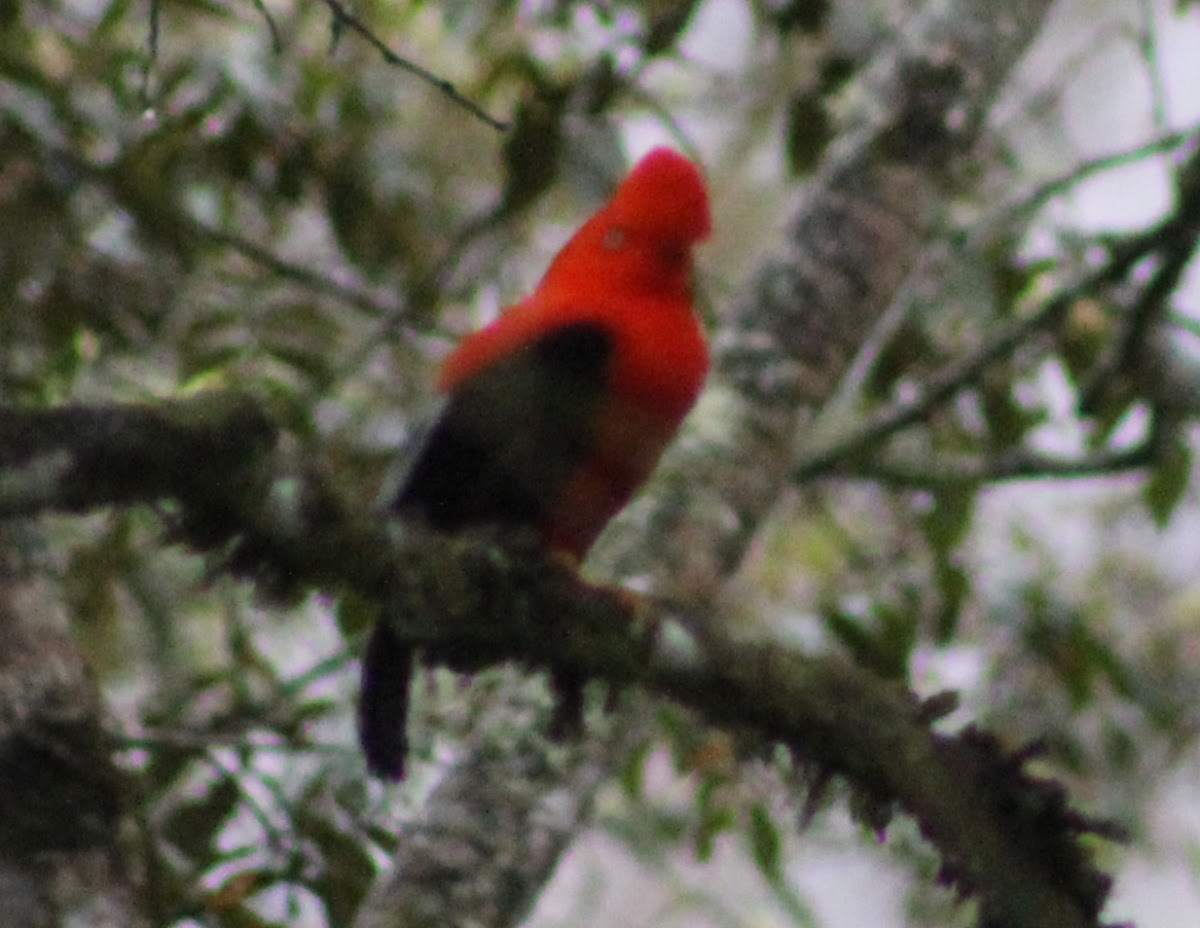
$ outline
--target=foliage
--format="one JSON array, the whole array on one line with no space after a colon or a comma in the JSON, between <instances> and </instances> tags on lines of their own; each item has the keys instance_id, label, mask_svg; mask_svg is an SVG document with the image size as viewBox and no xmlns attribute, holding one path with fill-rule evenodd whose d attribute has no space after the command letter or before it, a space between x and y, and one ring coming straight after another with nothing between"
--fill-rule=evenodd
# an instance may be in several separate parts
<instances>
[{"instance_id":1,"label":"foliage","mask_svg":"<svg viewBox=\"0 0 1200 928\"><path fill-rule=\"evenodd\" d=\"M560 237L619 169L625 138L649 131L710 154L720 232L702 282L715 311L774 235L783 185L811 178L837 137L842 94L893 32L886 11L851 28L828 2L746 3L748 54L730 73L688 45L710 3L369 3L356 6L255 3L0 3L0 404L38 406L93 399L162 399L218 385L242 388L269 402L291 441L320 450L335 482L357 498L373 498L427 415L431 366L450 340L521 291ZM1044 765L1108 814L1148 831L1147 786L1195 751L1197 576L1165 557L1196 526L1196 376L1174 350L1196 327L1178 293L1196 249L1196 127L1161 126L1126 152L1033 175L1040 104L1054 112L1053 100L1020 101L1018 127L1001 127L941 223L939 239L827 412L845 446L817 447L741 573L748 627L835 651L922 692L965 682L952 668L968 664L965 712L1015 743L1041 739ZM4 537L56 585L114 712L125 768L136 785L139 861L156 924L347 924L396 837L391 822L404 802L364 782L350 734L350 651L364 622L360 602L265 604L171 541L171 512L109 511ZM826 828L845 786L742 734L724 741L688 715L665 709L652 744L670 746L671 774L646 772L665 756L649 743L622 771L623 800L600 822L640 859L715 858L734 837L790 924L820 923L790 877L798 820ZM1163 213L1130 229L1055 226L1057 211L1094 178L1140 163L1157 166L1175 184ZM419 699L421 752L434 770L440 746L484 717L497 677L485 674L470 695L439 676ZM859 836L884 834L889 812L851 795ZM896 856L928 866L927 851L898 839ZM1096 479L1075 494L1045 481L1061 477ZM1058 539L1075 531L1089 540L1077 559ZM431 65L434 83L394 65ZM995 351L997 332L1021 331L1008 349ZM961 374L935 402L928 387ZM356 24L390 48L390 62Z\"/></svg>"}]
</instances>

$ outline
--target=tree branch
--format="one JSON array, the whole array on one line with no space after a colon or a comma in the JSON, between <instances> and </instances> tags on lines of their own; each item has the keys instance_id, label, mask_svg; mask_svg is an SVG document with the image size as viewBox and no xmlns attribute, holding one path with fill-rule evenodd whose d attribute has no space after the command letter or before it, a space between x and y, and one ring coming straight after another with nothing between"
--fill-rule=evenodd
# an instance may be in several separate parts
<instances>
[{"instance_id":1,"label":"tree branch","mask_svg":"<svg viewBox=\"0 0 1200 928\"><path fill-rule=\"evenodd\" d=\"M493 129L503 132L508 129L508 124L490 115L481 106L462 94L451 81L441 77L395 52L364 23L337 0L321 0L332 14L336 28L346 27L355 32L375 48L386 62L411 74L433 87L447 97L455 104L465 109L478 119Z\"/></svg>"},{"instance_id":2,"label":"tree branch","mask_svg":"<svg viewBox=\"0 0 1200 928\"><path fill-rule=\"evenodd\" d=\"M1142 360L1152 331L1161 323L1169 309L1169 298L1175 291L1195 252L1200 233L1200 133L1193 140L1193 152L1178 171L1176 208L1172 215L1158 226L1154 236L1157 254L1161 262L1127 314L1124 323L1124 331L1118 343L1090 375L1089 382L1082 387L1079 408L1083 414L1094 414L1105 395Z\"/></svg>"},{"instance_id":3,"label":"tree branch","mask_svg":"<svg viewBox=\"0 0 1200 928\"><path fill-rule=\"evenodd\" d=\"M339 300L373 318L385 320L395 327L403 314L402 307L394 300L383 300L364 287L340 282L312 268L286 259L263 246L241 235L226 231L186 215L180 215L175 218L193 233L214 243L227 247L282 279L294 282L313 292L322 293Z\"/></svg>"},{"instance_id":4,"label":"tree branch","mask_svg":"<svg viewBox=\"0 0 1200 928\"><path fill-rule=\"evenodd\" d=\"M984 237L997 230L1011 229L1018 222L1027 221L1053 200L1067 193L1085 181L1109 171L1184 148L1189 140L1197 135L1200 129L1195 127L1185 130L1171 132L1140 145L1082 161L1069 170L1041 183L1015 200L1003 204L983 221Z\"/></svg>"},{"instance_id":5,"label":"tree branch","mask_svg":"<svg viewBox=\"0 0 1200 928\"><path fill-rule=\"evenodd\" d=\"M1007 757L989 738L973 731L947 737L930 731L931 713L913 695L843 659L808 656L771 643L736 641L690 616L630 608L628 595L582 582L573 570L542 555L534 538L498 538L488 531L447 537L355 509L311 468L289 466L266 416L246 397L211 395L162 404L0 412L0 513L12 515L171 499L181 508L175 532L197 548L219 552L230 569L270 587L350 592L377 603L398 636L429 651L455 654L455 666L472 668L508 659L580 678L639 685L692 708L714 723L750 729L849 779L880 804L895 803L913 815L944 857L943 878L978 896L988 925L1057 928L1094 925L1109 885L1078 845L1077 835L1098 828L1068 810L1062 788L1024 774L1022 757ZM504 813L522 821L541 791L585 773L577 764L539 768L542 760L504 744L499 768L481 768L478 754L447 781L446 790L477 788L480 771L518 768L540 787ZM414 845L413 866L431 864ZM516 823L505 840L525 834Z\"/></svg>"},{"instance_id":6,"label":"tree branch","mask_svg":"<svg viewBox=\"0 0 1200 928\"><path fill-rule=\"evenodd\" d=\"M393 863L394 871L408 879L386 879L369 895L355 921L355 928L386 928L390 926L460 924L466 911L481 925L521 924L536 900L532 894L511 892L514 885L544 885L581 826L588 820L598 787L608 781L615 757L623 757L643 734L645 726L623 726L614 737L569 744L551 743L536 725L529 725L530 709L517 698L504 708L511 724L480 728L426 803L427 813L404 829ZM538 823L537 842L528 842L530 819ZM431 882L454 889L438 893L423 891ZM477 827L479 820L490 823L484 831Z\"/></svg>"},{"instance_id":7,"label":"tree branch","mask_svg":"<svg viewBox=\"0 0 1200 928\"><path fill-rule=\"evenodd\" d=\"M897 460L890 457L859 459L847 458L831 469L838 476L870 479L895 487L927 488L960 485L977 486L982 484L1016 480L1067 479L1121 474L1150 467L1157 458L1157 442L1150 439L1127 448L1107 449L1071 457L1051 455L1024 448L1015 449L992 457L942 458L935 456L928 460Z\"/></svg>"},{"instance_id":8,"label":"tree branch","mask_svg":"<svg viewBox=\"0 0 1200 928\"><path fill-rule=\"evenodd\" d=\"M1137 263L1152 255L1163 255L1164 262L1137 303L1161 308L1167 295L1175 288L1198 235L1185 212L1114 245L1109 262L1061 290L1032 314L1006 322L972 353L951 362L921 385L918 397L883 407L815 450L808 451L796 465L793 476L799 483L839 468L848 461L874 451L897 432L926 419L931 411L977 381L990 366L1011 355L1039 332L1055 328L1076 301L1095 294L1125 278ZM1023 452L1007 461L982 462L974 468L982 477L993 471L992 480L1035 475L1040 466L1055 476L1068 476L1072 470L1088 471L1089 464L1059 466L1056 462ZM1123 456L1117 458L1118 469L1148 463L1135 454L1136 465L1127 464ZM1112 461L1103 465L1111 470Z\"/></svg>"}]
</instances>

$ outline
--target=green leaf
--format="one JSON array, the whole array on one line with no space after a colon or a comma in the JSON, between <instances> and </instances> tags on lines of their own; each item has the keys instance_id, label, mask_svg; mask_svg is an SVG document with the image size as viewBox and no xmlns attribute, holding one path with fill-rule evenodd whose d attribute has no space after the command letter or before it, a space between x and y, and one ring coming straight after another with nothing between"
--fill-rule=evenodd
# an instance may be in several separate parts
<instances>
[{"instance_id":1,"label":"green leaf","mask_svg":"<svg viewBox=\"0 0 1200 928\"><path fill-rule=\"evenodd\" d=\"M259 349L315 380L321 380L328 375L330 362L336 356L341 333L339 326L330 315L314 304L304 301L272 306L263 312L260 322Z\"/></svg>"},{"instance_id":2,"label":"green leaf","mask_svg":"<svg viewBox=\"0 0 1200 928\"><path fill-rule=\"evenodd\" d=\"M178 352L181 376L185 380L216 372L228 367L248 352L249 336L244 315L233 307L219 307L198 315L187 327L178 345Z\"/></svg>"},{"instance_id":3,"label":"green leaf","mask_svg":"<svg viewBox=\"0 0 1200 928\"><path fill-rule=\"evenodd\" d=\"M841 644L853 653L858 663L868 663L874 650L872 637L863 626L859 619L842 609L835 607L824 610L824 623Z\"/></svg>"},{"instance_id":4,"label":"green leaf","mask_svg":"<svg viewBox=\"0 0 1200 928\"><path fill-rule=\"evenodd\" d=\"M359 832L344 826L337 816L337 808L333 798L326 795L327 784L318 780L298 804L295 823L298 836L308 840L319 855L320 865L308 882L327 907L332 924L350 924L365 894L376 874L376 868L368 847Z\"/></svg>"},{"instance_id":5,"label":"green leaf","mask_svg":"<svg viewBox=\"0 0 1200 928\"><path fill-rule=\"evenodd\" d=\"M336 608L336 619L340 631L347 636L353 636L372 628L379 617L380 610L377 603L362 596L349 589L340 599Z\"/></svg>"},{"instance_id":6,"label":"green leaf","mask_svg":"<svg viewBox=\"0 0 1200 928\"><path fill-rule=\"evenodd\" d=\"M502 146L502 160L506 171L502 199L507 211L519 211L540 197L557 179L561 161L563 138L563 121L571 87L557 85L539 76L535 84L536 91L521 102Z\"/></svg>"},{"instance_id":7,"label":"green leaf","mask_svg":"<svg viewBox=\"0 0 1200 928\"><path fill-rule=\"evenodd\" d=\"M1016 257L1020 247L1018 238L1006 235L1000 237L988 251L992 295L997 313L1001 318L1010 317L1020 310L1024 297L1032 291L1045 276L1058 270L1058 262L1053 259L1028 260Z\"/></svg>"},{"instance_id":8,"label":"green leaf","mask_svg":"<svg viewBox=\"0 0 1200 928\"><path fill-rule=\"evenodd\" d=\"M834 135L825 98L815 92L795 96L788 106L786 131L787 161L790 172L794 175L803 176L811 173L815 170Z\"/></svg>"},{"instance_id":9,"label":"green leaf","mask_svg":"<svg viewBox=\"0 0 1200 928\"><path fill-rule=\"evenodd\" d=\"M939 643L945 644L952 638L957 628L957 622L970 589L970 580L966 571L950 559L946 558L938 560L935 566L935 582L940 601L935 621L935 635Z\"/></svg>"},{"instance_id":10,"label":"green leaf","mask_svg":"<svg viewBox=\"0 0 1200 928\"><path fill-rule=\"evenodd\" d=\"M173 845L194 859L200 861L207 859L214 844L217 835L231 816L241 797L241 790L233 777L224 777L205 795L185 803L173 811L164 824L162 833Z\"/></svg>"},{"instance_id":11,"label":"green leaf","mask_svg":"<svg viewBox=\"0 0 1200 928\"><path fill-rule=\"evenodd\" d=\"M1184 497L1190 479L1192 460L1192 451L1177 431L1170 444L1160 456L1149 474L1142 491L1143 500L1158 527L1163 528L1169 523L1177 507Z\"/></svg>"},{"instance_id":12,"label":"green leaf","mask_svg":"<svg viewBox=\"0 0 1200 928\"><path fill-rule=\"evenodd\" d=\"M811 35L819 34L827 25L831 6L830 0L791 0L791 2L768 5L766 11L770 19L781 32L785 33L795 30Z\"/></svg>"},{"instance_id":13,"label":"green leaf","mask_svg":"<svg viewBox=\"0 0 1200 928\"><path fill-rule=\"evenodd\" d=\"M865 395L870 399L883 400L890 398L898 382L938 355L926 329L911 318L906 318L887 341L876 358L864 388Z\"/></svg>"},{"instance_id":14,"label":"green leaf","mask_svg":"<svg viewBox=\"0 0 1200 928\"><path fill-rule=\"evenodd\" d=\"M1014 396L1013 375L1008 370L998 370L992 375L984 378L979 391L980 406L987 425L987 439L991 448L1000 450L1009 449L1019 444L1031 429L1046 419L1045 409L1030 409L1020 403Z\"/></svg>"},{"instance_id":15,"label":"green leaf","mask_svg":"<svg viewBox=\"0 0 1200 928\"><path fill-rule=\"evenodd\" d=\"M976 487L967 485L942 488L934 492L934 505L921 521L925 535L934 551L939 553L952 551L962 541L971 525L976 497Z\"/></svg>"},{"instance_id":16,"label":"green leaf","mask_svg":"<svg viewBox=\"0 0 1200 928\"><path fill-rule=\"evenodd\" d=\"M715 849L716 838L721 834L730 830L736 823L733 811L725 800L724 793L720 788L721 780L715 777L708 777L701 784L696 797L697 812L699 821L694 844L695 851L698 859L703 862L710 860Z\"/></svg>"},{"instance_id":17,"label":"green leaf","mask_svg":"<svg viewBox=\"0 0 1200 928\"><path fill-rule=\"evenodd\" d=\"M659 0L641 4L646 27L642 50L649 56L657 55L673 47L688 26L693 13L699 4L697 0Z\"/></svg>"},{"instance_id":18,"label":"green leaf","mask_svg":"<svg viewBox=\"0 0 1200 928\"><path fill-rule=\"evenodd\" d=\"M765 806L760 802L751 807L748 825L748 836L753 858L759 870L769 882L776 883L782 879L782 859L783 841L780 831Z\"/></svg>"},{"instance_id":19,"label":"green leaf","mask_svg":"<svg viewBox=\"0 0 1200 928\"><path fill-rule=\"evenodd\" d=\"M919 602L915 591L904 590L898 602L879 602L875 610L879 626L877 649L880 673L890 678L900 680L906 679L911 654L918 640L918 627L920 615Z\"/></svg>"},{"instance_id":20,"label":"green leaf","mask_svg":"<svg viewBox=\"0 0 1200 928\"><path fill-rule=\"evenodd\" d=\"M626 796L631 799L639 800L643 797L646 765L652 749L651 741L645 741L631 752L627 762L621 766L618 776L618 782Z\"/></svg>"},{"instance_id":21,"label":"green leaf","mask_svg":"<svg viewBox=\"0 0 1200 928\"><path fill-rule=\"evenodd\" d=\"M1067 693L1074 709L1081 710L1093 701L1099 682L1106 681L1113 691L1126 700L1136 700L1135 677L1109 642L1094 631L1088 613L1076 605L1050 598L1044 590L1032 587L1024 593L1029 616L1024 632L1025 643L1030 653L1043 661L1058 677Z\"/></svg>"},{"instance_id":22,"label":"green leaf","mask_svg":"<svg viewBox=\"0 0 1200 928\"><path fill-rule=\"evenodd\" d=\"M910 656L917 639L917 625L919 613L916 601L903 601L899 603L876 602L872 604L868 615L859 617L837 607L827 609L824 618L827 627L840 643L852 653L856 662L890 679L905 679Z\"/></svg>"}]
</instances>

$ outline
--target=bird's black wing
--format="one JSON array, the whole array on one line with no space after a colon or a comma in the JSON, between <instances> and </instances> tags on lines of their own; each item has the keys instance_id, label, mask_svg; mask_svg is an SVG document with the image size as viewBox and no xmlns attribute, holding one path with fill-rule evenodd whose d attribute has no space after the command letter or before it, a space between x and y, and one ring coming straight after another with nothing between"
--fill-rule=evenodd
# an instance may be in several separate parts
<instances>
[{"instance_id":1,"label":"bird's black wing","mask_svg":"<svg viewBox=\"0 0 1200 928\"><path fill-rule=\"evenodd\" d=\"M471 377L454 392L429 435L392 507L397 511L415 514L436 529L452 531L475 525L491 524L536 528L562 486L589 448L596 408L603 398L614 347L611 336L600 325L579 323L558 327ZM406 721L413 654L381 621L375 628L364 656L359 711L359 735L369 769L378 775L392 779L402 778L407 750Z\"/></svg>"},{"instance_id":2,"label":"bird's black wing","mask_svg":"<svg viewBox=\"0 0 1200 928\"><path fill-rule=\"evenodd\" d=\"M596 324L577 324L560 327L475 375L453 394L429 436L394 505L397 510L415 511L435 528L452 531L476 524L535 525L591 441L589 426L606 385L606 373L612 350L611 337Z\"/></svg>"}]
</instances>

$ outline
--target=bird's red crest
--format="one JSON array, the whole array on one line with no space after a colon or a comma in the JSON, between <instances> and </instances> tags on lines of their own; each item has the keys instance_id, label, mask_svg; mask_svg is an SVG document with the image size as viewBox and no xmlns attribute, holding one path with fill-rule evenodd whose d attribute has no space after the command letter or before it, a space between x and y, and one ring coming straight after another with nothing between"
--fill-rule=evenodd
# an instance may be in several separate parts
<instances>
[{"instance_id":1,"label":"bird's red crest","mask_svg":"<svg viewBox=\"0 0 1200 928\"><path fill-rule=\"evenodd\" d=\"M665 239L691 244L707 238L711 231L711 218L706 187L700 171L690 160L667 148L657 148L641 159L617 190L607 210L615 222L643 228Z\"/></svg>"}]
</instances>

